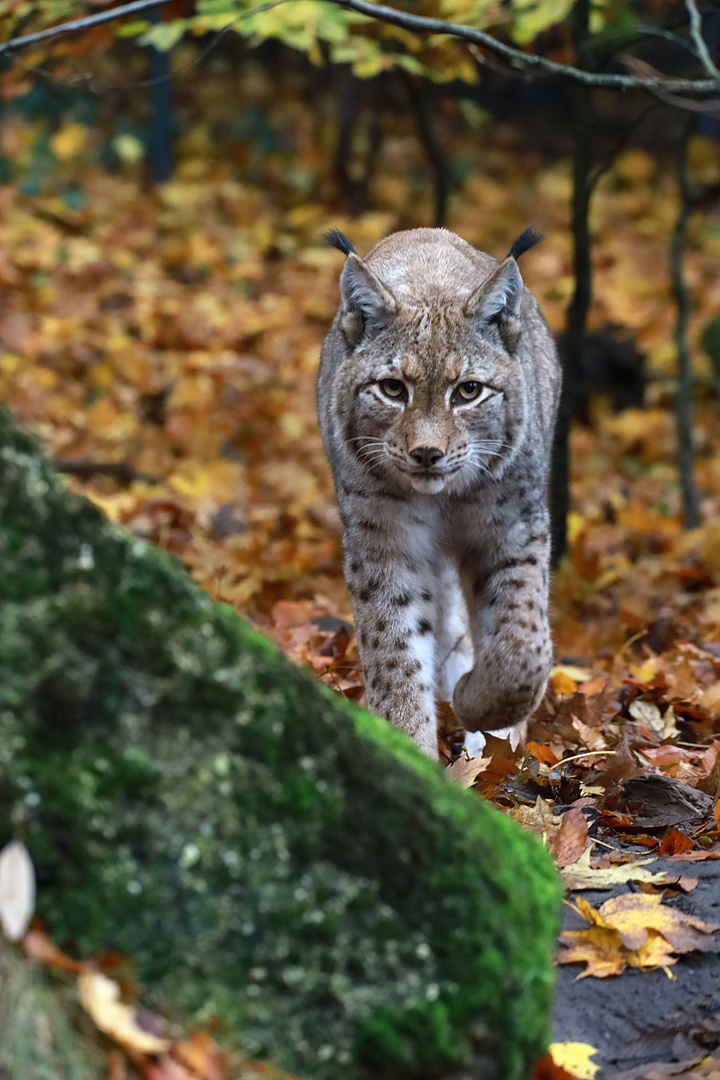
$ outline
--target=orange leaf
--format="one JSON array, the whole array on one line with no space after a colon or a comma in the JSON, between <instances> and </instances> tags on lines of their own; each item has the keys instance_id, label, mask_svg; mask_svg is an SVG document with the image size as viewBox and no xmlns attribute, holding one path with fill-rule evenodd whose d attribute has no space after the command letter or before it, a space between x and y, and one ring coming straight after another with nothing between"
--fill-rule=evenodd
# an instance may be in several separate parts
<instances>
[{"instance_id":1,"label":"orange leaf","mask_svg":"<svg viewBox=\"0 0 720 1080\"><path fill-rule=\"evenodd\" d=\"M603 691L607 685L608 681L608 677L603 675L599 675L581 684L578 688L579 692L586 697L594 697Z\"/></svg>"},{"instance_id":2,"label":"orange leaf","mask_svg":"<svg viewBox=\"0 0 720 1080\"><path fill-rule=\"evenodd\" d=\"M209 1036L201 1032L194 1035L192 1039L176 1044L173 1048L173 1054L179 1061L204 1080L224 1080L228 1070L226 1058L217 1045Z\"/></svg>"},{"instance_id":3,"label":"orange leaf","mask_svg":"<svg viewBox=\"0 0 720 1080\"><path fill-rule=\"evenodd\" d=\"M576 1077L565 1069L554 1062L551 1053L549 1053L536 1063L533 1075L532 1080L576 1080Z\"/></svg>"},{"instance_id":4,"label":"orange leaf","mask_svg":"<svg viewBox=\"0 0 720 1080\"><path fill-rule=\"evenodd\" d=\"M540 762L551 766L558 764L559 759L551 749L547 746L530 740L526 745L526 749Z\"/></svg>"},{"instance_id":5,"label":"orange leaf","mask_svg":"<svg viewBox=\"0 0 720 1080\"><path fill-rule=\"evenodd\" d=\"M83 971L84 965L61 952L43 931L36 929L31 929L26 934L22 941L24 953L31 959L75 973Z\"/></svg>"},{"instance_id":6,"label":"orange leaf","mask_svg":"<svg viewBox=\"0 0 720 1080\"><path fill-rule=\"evenodd\" d=\"M681 832L679 830L673 829L662 841L658 850L658 855L678 855L695 848L694 842Z\"/></svg>"}]
</instances>

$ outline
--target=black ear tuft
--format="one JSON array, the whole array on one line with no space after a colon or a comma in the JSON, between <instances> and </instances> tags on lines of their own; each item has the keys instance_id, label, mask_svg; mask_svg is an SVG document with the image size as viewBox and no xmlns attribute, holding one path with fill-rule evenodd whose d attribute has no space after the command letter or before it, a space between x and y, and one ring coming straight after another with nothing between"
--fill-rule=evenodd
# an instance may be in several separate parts
<instances>
[{"instance_id":1,"label":"black ear tuft","mask_svg":"<svg viewBox=\"0 0 720 1080\"><path fill-rule=\"evenodd\" d=\"M356 253L356 249L343 233L334 228L327 231L322 238L330 245L347 255L352 253Z\"/></svg>"},{"instance_id":2,"label":"black ear tuft","mask_svg":"<svg viewBox=\"0 0 720 1080\"><path fill-rule=\"evenodd\" d=\"M518 237L515 240L512 245L507 257L517 259L527 251L541 242L544 238L542 234L536 230L534 226L530 226Z\"/></svg>"}]
</instances>

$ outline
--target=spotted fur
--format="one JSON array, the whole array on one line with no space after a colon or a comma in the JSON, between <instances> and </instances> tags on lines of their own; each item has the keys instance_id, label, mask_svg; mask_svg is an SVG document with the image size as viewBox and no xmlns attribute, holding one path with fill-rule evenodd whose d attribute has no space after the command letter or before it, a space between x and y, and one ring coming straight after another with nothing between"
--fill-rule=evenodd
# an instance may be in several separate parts
<instances>
[{"instance_id":1,"label":"spotted fur","mask_svg":"<svg viewBox=\"0 0 720 1080\"><path fill-rule=\"evenodd\" d=\"M320 426L333 473L344 530L345 574L354 609L369 708L390 720L431 756L437 756L436 700L451 700L459 722L469 731L491 731L521 722L535 709L545 688L552 656L548 616L549 562L548 467L561 373L553 339L532 295L523 285L515 258L539 239L526 231L502 263L443 229L419 229L390 235L362 260L343 236L346 260L340 280L341 304L323 345L318 390Z\"/></svg>"}]
</instances>

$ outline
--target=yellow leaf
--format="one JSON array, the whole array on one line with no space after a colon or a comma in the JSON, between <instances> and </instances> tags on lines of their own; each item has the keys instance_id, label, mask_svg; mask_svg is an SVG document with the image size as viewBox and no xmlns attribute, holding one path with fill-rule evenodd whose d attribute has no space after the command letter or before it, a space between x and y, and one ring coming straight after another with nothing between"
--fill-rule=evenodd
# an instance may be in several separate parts
<instances>
[{"instance_id":1,"label":"yellow leaf","mask_svg":"<svg viewBox=\"0 0 720 1080\"><path fill-rule=\"evenodd\" d=\"M653 930L649 930L647 940L634 952L629 952L627 958L629 966L648 970L663 969L670 979L675 979L674 975L668 970L669 966L674 965L679 958L673 955L673 948L664 938L661 934Z\"/></svg>"},{"instance_id":2,"label":"yellow leaf","mask_svg":"<svg viewBox=\"0 0 720 1080\"><path fill-rule=\"evenodd\" d=\"M120 990L118 985L101 973L93 972L83 972L78 979L79 988L82 1005L92 1018L97 1027L127 1048L143 1053L160 1053L170 1048L171 1042L144 1029L136 1023L136 1008L119 1002Z\"/></svg>"},{"instance_id":3,"label":"yellow leaf","mask_svg":"<svg viewBox=\"0 0 720 1080\"><path fill-rule=\"evenodd\" d=\"M574 693L579 683L588 681L591 677L591 673L581 668L570 665L555 666L550 673L550 682L556 694L566 696Z\"/></svg>"},{"instance_id":4,"label":"yellow leaf","mask_svg":"<svg viewBox=\"0 0 720 1080\"><path fill-rule=\"evenodd\" d=\"M627 182L648 182L653 175L657 166L656 159L646 151L638 149L631 149L624 152L617 157L614 167L614 171L619 177Z\"/></svg>"},{"instance_id":5,"label":"yellow leaf","mask_svg":"<svg viewBox=\"0 0 720 1080\"><path fill-rule=\"evenodd\" d=\"M616 931L599 926L593 926L588 929L576 931L566 931L561 935L560 942L564 949L558 958L558 963L586 963L586 968L577 977L578 979L593 976L599 978L620 974L627 966L626 956L619 935Z\"/></svg>"},{"instance_id":6,"label":"yellow leaf","mask_svg":"<svg viewBox=\"0 0 720 1080\"><path fill-rule=\"evenodd\" d=\"M707 923L662 904L662 898L655 895L627 893L610 899L597 910L581 897L577 898L576 909L591 925L588 930L566 931L559 938L564 951L558 958L559 963L583 962L588 966L578 977L604 977L621 973L628 965L645 970L663 969L669 977L673 977L668 969L678 958L672 954L696 951L718 952L720 948L712 935L720 926Z\"/></svg>"},{"instance_id":7,"label":"yellow leaf","mask_svg":"<svg viewBox=\"0 0 720 1080\"><path fill-rule=\"evenodd\" d=\"M134 164L141 160L145 156L145 152L142 142L135 136L131 134L120 134L112 142L112 146L119 159L126 164Z\"/></svg>"},{"instance_id":8,"label":"yellow leaf","mask_svg":"<svg viewBox=\"0 0 720 1080\"><path fill-rule=\"evenodd\" d=\"M606 924L618 930L626 947L637 950L647 939L649 930L653 929L662 934L673 945L676 952L684 952L699 949L718 952L710 935L720 928L719 924L707 924L698 919L663 904L661 896L639 893L628 893L612 898L604 903L599 910Z\"/></svg>"},{"instance_id":9,"label":"yellow leaf","mask_svg":"<svg viewBox=\"0 0 720 1080\"><path fill-rule=\"evenodd\" d=\"M591 865L591 848L587 848L576 862L560 870L560 875L566 888L570 891L589 890L601 891L629 881L642 882L658 885L677 883L677 877L663 872L653 872L643 867L656 862L654 856L624 864L595 869Z\"/></svg>"},{"instance_id":10,"label":"yellow leaf","mask_svg":"<svg viewBox=\"0 0 720 1080\"><path fill-rule=\"evenodd\" d=\"M632 675L639 680L643 682L650 682L656 675L660 667L660 660L658 656L653 655L639 665L631 665L630 670Z\"/></svg>"},{"instance_id":11,"label":"yellow leaf","mask_svg":"<svg viewBox=\"0 0 720 1080\"><path fill-rule=\"evenodd\" d=\"M579 1080L592 1080L600 1069L599 1065L589 1060L599 1051L589 1044L570 1042L552 1043L548 1049L555 1065L566 1070Z\"/></svg>"},{"instance_id":12,"label":"yellow leaf","mask_svg":"<svg viewBox=\"0 0 720 1080\"><path fill-rule=\"evenodd\" d=\"M83 150L86 145L89 132L87 127L77 123L70 123L60 128L50 139L50 144L53 154L62 161L66 161L74 157Z\"/></svg>"},{"instance_id":13,"label":"yellow leaf","mask_svg":"<svg viewBox=\"0 0 720 1080\"><path fill-rule=\"evenodd\" d=\"M571 511L568 515L567 520L567 530L568 544L571 546L586 526L586 520L581 514L575 511Z\"/></svg>"}]
</instances>

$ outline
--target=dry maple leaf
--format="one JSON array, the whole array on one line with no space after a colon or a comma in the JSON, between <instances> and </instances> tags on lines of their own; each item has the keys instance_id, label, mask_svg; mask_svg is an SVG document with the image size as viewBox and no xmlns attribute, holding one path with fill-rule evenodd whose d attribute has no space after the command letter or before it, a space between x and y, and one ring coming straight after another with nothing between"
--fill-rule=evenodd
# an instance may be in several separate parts
<instances>
[{"instance_id":1,"label":"dry maple leaf","mask_svg":"<svg viewBox=\"0 0 720 1080\"><path fill-rule=\"evenodd\" d=\"M470 758L462 756L446 768L446 774L456 783L461 787L468 788L472 786L479 774L487 768L491 761L491 757L478 757Z\"/></svg>"},{"instance_id":2,"label":"dry maple leaf","mask_svg":"<svg viewBox=\"0 0 720 1080\"><path fill-rule=\"evenodd\" d=\"M684 877L663 872L653 872L644 868L656 861L654 857L635 861L625 864L599 868L592 868L591 861L592 848L588 847L574 864L561 868L560 875L567 890L571 892L589 890L601 891L612 888L616 885L632 881L661 886L679 885L684 891L691 891L697 884L697 879Z\"/></svg>"},{"instance_id":3,"label":"dry maple leaf","mask_svg":"<svg viewBox=\"0 0 720 1080\"><path fill-rule=\"evenodd\" d=\"M663 905L661 898L648 894L627 893L608 900L597 910L581 897L573 908L592 925L587 930L565 931L559 939L564 951L559 958L558 963L584 962L588 966L577 978L590 976L603 977L621 973L628 965L647 970L663 968L671 978L668 967L678 961L675 954L696 951L720 952L720 942L711 936L720 926L708 923Z\"/></svg>"}]
</instances>

